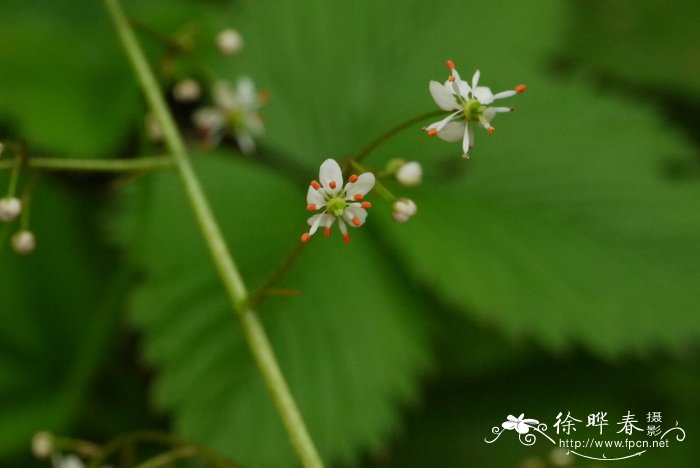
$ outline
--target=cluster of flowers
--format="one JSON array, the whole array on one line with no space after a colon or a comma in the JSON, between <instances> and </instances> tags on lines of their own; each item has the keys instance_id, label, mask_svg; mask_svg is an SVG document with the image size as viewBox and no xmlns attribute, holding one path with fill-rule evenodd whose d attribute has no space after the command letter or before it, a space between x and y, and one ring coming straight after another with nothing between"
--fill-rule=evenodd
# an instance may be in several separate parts
<instances>
[{"instance_id":1,"label":"cluster of flowers","mask_svg":"<svg viewBox=\"0 0 700 468\"><path fill-rule=\"evenodd\" d=\"M430 136L437 136L449 142L462 141L462 157L467 159L474 144L473 125L477 124L492 134L495 130L491 123L498 113L511 112L513 108L492 106L494 101L516 95L525 91L525 85L518 85L514 89L493 94L489 87L479 86L480 71L476 70L470 83L462 80L453 62L449 59L446 64L451 76L442 84L436 81L429 81L429 91L439 108L449 113L446 117L422 129ZM312 181L307 192L307 210L317 212L306 221L311 228L301 236L302 242L307 243L319 228L323 226L326 237L331 234L331 226L337 221L345 243L350 241L347 226L359 227L364 224L371 204L365 197L379 182L373 172L351 175L345 185L340 165L332 159L327 159L321 164L318 181ZM386 169L379 176L393 175L400 184L407 186L419 185L422 177L422 168L419 162L397 159L389 162ZM405 223L417 213L417 206L412 200L405 198L395 198L384 186L382 192L392 203L392 218L399 223Z\"/></svg>"},{"instance_id":2,"label":"cluster of flowers","mask_svg":"<svg viewBox=\"0 0 700 468\"><path fill-rule=\"evenodd\" d=\"M210 100L208 104L200 104L203 100L203 86L199 81L191 77L181 78L173 87L171 93L175 101L184 104L191 104L197 106L190 116L198 136L208 148L215 147L226 137L232 137L243 154L253 154L256 149L255 139L264 134L264 125L260 111L267 99L265 93L258 91L252 79L246 76L242 76L234 83L224 80L214 81L210 87ZM218 50L225 56L236 56L241 52L244 42L239 32L231 28L227 28L218 33L215 40ZM148 114L146 118L147 133L152 140L162 140L162 131L154 116Z\"/></svg>"}]
</instances>

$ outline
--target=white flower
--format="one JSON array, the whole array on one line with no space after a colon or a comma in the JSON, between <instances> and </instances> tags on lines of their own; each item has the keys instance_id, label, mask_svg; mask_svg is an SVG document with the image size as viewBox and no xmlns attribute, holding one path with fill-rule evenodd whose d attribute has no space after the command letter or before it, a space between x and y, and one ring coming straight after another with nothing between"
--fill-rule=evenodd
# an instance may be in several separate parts
<instances>
[{"instance_id":1,"label":"white flower","mask_svg":"<svg viewBox=\"0 0 700 468\"><path fill-rule=\"evenodd\" d=\"M53 468L84 468L85 466L81 459L77 456L72 454L64 455L59 454L55 454L52 459Z\"/></svg>"},{"instance_id":2,"label":"white flower","mask_svg":"<svg viewBox=\"0 0 700 468\"><path fill-rule=\"evenodd\" d=\"M40 431L33 436L32 441L32 452L35 457L39 459L44 459L49 457L53 453L54 447L54 436L50 433L46 431Z\"/></svg>"},{"instance_id":3,"label":"white flower","mask_svg":"<svg viewBox=\"0 0 700 468\"><path fill-rule=\"evenodd\" d=\"M243 39L239 32L232 28L228 28L221 31L217 34L216 41L217 46L221 53L225 55L230 56L237 54L243 48Z\"/></svg>"},{"instance_id":4,"label":"white flower","mask_svg":"<svg viewBox=\"0 0 700 468\"><path fill-rule=\"evenodd\" d=\"M12 246L16 253L22 254L26 254L30 253L35 249L36 243L35 238L32 232L27 230L23 230L16 233L12 238Z\"/></svg>"},{"instance_id":5,"label":"white flower","mask_svg":"<svg viewBox=\"0 0 700 468\"><path fill-rule=\"evenodd\" d=\"M320 211L308 219L307 223L311 226L308 232L303 234L301 238L302 242L306 243L321 225L325 228L325 235L329 236L331 232L331 227L337 218L345 244L349 242L350 238L347 231L346 221L356 228L365 223L367 213L366 209L371 208L371 203L364 200L365 195L374 187L375 181L374 173L367 172L360 175L350 175L347 184L343 185L343 177L341 169L337 162L332 159L326 159L320 167L319 181L312 181L307 192L307 210L312 211Z\"/></svg>"},{"instance_id":6,"label":"white flower","mask_svg":"<svg viewBox=\"0 0 700 468\"><path fill-rule=\"evenodd\" d=\"M441 109L451 112L447 117L424 128L430 136L437 136L447 141L452 142L463 140L463 157L468 159L468 153L474 142L473 131L470 123L476 122L490 133L494 133L495 129L491 124L497 113L510 112L513 108L490 106L494 101L513 96L526 90L525 85L518 85L514 89L493 94L488 87L478 86L480 71L476 69L470 84L462 80L452 61L448 59L447 66L452 74L443 85L433 80L429 84L429 89L434 100Z\"/></svg>"},{"instance_id":7,"label":"white flower","mask_svg":"<svg viewBox=\"0 0 700 468\"><path fill-rule=\"evenodd\" d=\"M174 87L172 92L175 99L179 102L193 102L198 100L201 96L201 87L198 81L191 78L187 78L178 82Z\"/></svg>"},{"instance_id":8,"label":"white flower","mask_svg":"<svg viewBox=\"0 0 700 468\"><path fill-rule=\"evenodd\" d=\"M22 206L21 202L18 198L14 197L6 197L1 199L0 200L0 221L9 222L14 220L20 214L22 210Z\"/></svg>"},{"instance_id":9,"label":"white flower","mask_svg":"<svg viewBox=\"0 0 700 468\"><path fill-rule=\"evenodd\" d=\"M502 423L502 427L507 430L511 430L515 429L519 434L525 434L529 432L530 426L536 426L540 421L533 419L524 419L524 412L516 418L512 415L507 416L507 421Z\"/></svg>"},{"instance_id":10,"label":"white flower","mask_svg":"<svg viewBox=\"0 0 700 468\"><path fill-rule=\"evenodd\" d=\"M238 79L235 90L229 82L221 81L214 84L212 94L214 106L202 107L193 114L193 122L203 138L211 144L216 144L222 139L225 133L230 132L236 140L241 151L246 154L252 154L255 150L255 143L253 137L262 135L264 127L259 111L262 106L263 102L251 79L245 76Z\"/></svg>"},{"instance_id":11,"label":"white flower","mask_svg":"<svg viewBox=\"0 0 700 468\"><path fill-rule=\"evenodd\" d=\"M392 208L392 216L395 221L399 223L405 223L412 217L417 213L417 207L415 203L411 200L406 198L399 198L393 203Z\"/></svg>"},{"instance_id":12,"label":"white flower","mask_svg":"<svg viewBox=\"0 0 700 468\"><path fill-rule=\"evenodd\" d=\"M416 186L420 184L422 180L422 167L420 163L416 161L409 161L400 166L395 175L398 182L405 186Z\"/></svg>"}]
</instances>

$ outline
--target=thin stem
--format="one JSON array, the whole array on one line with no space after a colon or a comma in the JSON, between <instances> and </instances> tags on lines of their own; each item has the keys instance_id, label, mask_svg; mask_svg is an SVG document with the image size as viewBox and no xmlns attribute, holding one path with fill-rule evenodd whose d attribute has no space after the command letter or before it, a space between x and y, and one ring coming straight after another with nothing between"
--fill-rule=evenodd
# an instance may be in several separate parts
<instances>
[{"instance_id":1,"label":"thin stem","mask_svg":"<svg viewBox=\"0 0 700 468\"><path fill-rule=\"evenodd\" d=\"M293 265L303 250L304 244L302 243L297 243L285 256L278 264L274 271L270 274L251 296L250 303L251 308L257 308L262 301L268 294L273 287L283 278L286 273Z\"/></svg>"},{"instance_id":2,"label":"thin stem","mask_svg":"<svg viewBox=\"0 0 700 468\"><path fill-rule=\"evenodd\" d=\"M353 158L356 162L361 162L371 153L384 143L389 140L395 135L419 122L420 122L428 118L438 116L444 114L445 112L441 110L436 110L430 112L424 113L403 122L397 125L381 135L367 145L356 154Z\"/></svg>"},{"instance_id":3,"label":"thin stem","mask_svg":"<svg viewBox=\"0 0 700 468\"><path fill-rule=\"evenodd\" d=\"M68 158L40 157L28 157L25 163L28 168L40 170L53 171L98 172L120 173L121 172L148 172L172 168L174 165L171 157L167 156L154 156L152 157L142 157L131 159L90 159ZM0 161L0 170L4 170L13 168L15 164L14 160Z\"/></svg>"},{"instance_id":4,"label":"thin stem","mask_svg":"<svg viewBox=\"0 0 700 468\"><path fill-rule=\"evenodd\" d=\"M164 139L173 157L179 174L216 268L236 313L241 322L244 335L291 440L293 446L303 466L317 468L323 465L283 375L258 315L248 305L248 292L231 255L199 181L191 165L184 142L166 105L153 73L118 0L104 0L147 100L163 131Z\"/></svg>"},{"instance_id":5,"label":"thin stem","mask_svg":"<svg viewBox=\"0 0 700 468\"><path fill-rule=\"evenodd\" d=\"M191 446L182 446L161 454L137 465L136 468L157 468L161 467L172 466L171 464L178 460L196 457L197 455L197 451L195 447Z\"/></svg>"}]
</instances>

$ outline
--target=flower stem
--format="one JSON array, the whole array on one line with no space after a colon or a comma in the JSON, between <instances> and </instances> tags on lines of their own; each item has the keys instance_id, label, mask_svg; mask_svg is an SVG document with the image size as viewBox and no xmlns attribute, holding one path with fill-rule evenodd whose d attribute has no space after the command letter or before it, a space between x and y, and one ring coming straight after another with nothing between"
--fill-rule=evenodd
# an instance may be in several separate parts
<instances>
[{"instance_id":1,"label":"flower stem","mask_svg":"<svg viewBox=\"0 0 700 468\"><path fill-rule=\"evenodd\" d=\"M100 172L110 172L114 173L127 172L148 172L172 168L174 165L171 156L155 156L151 157L142 157L130 159L90 159L68 158L42 157L27 157L25 164L27 168L50 171ZM0 170L11 169L15 163L13 160L0 161Z\"/></svg>"},{"instance_id":2,"label":"flower stem","mask_svg":"<svg viewBox=\"0 0 700 468\"><path fill-rule=\"evenodd\" d=\"M303 466L317 468L323 465L279 366L270 343L257 313L248 306L248 292L231 255L196 174L191 165L184 142L166 105L154 75L118 0L104 0L151 109L161 125L165 142L170 151L210 253L241 325L248 344L291 440L293 446Z\"/></svg>"},{"instance_id":3,"label":"flower stem","mask_svg":"<svg viewBox=\"0 0 700 468\"><path fill-rule=\"evenodd\" d=\"M357 153L353 158L357 163L361 162L371 153L384 143L389 140L395 135L419 122L429 118L441 115L445 113L442 109L421 114L403 122L402 122L376 138Z\"/></svg>"}]
</instances>

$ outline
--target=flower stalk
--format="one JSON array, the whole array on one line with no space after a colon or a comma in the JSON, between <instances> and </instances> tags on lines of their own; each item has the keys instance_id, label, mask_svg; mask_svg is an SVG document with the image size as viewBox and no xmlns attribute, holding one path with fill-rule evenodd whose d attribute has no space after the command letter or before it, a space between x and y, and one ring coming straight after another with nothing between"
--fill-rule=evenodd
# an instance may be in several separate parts
<instances>
[{"instance_id":1,"label":"flower stalk","mask_svg":"<svg viewBox=\"0 0 700 468\"><path fill-rule=\"evenodd\" d=\"M177 170L216 268L239 320L250 349L281 417L297 455L304 467L317 468L323 465L278 364L272 348L257 313L248 306L248 292L211 209L200 182L191 165L184 142L167 107L153 73L118 0L104 0L140 84L152 111L162 127L164 140L171 153Z\"/></svg>"}]
</instances>

